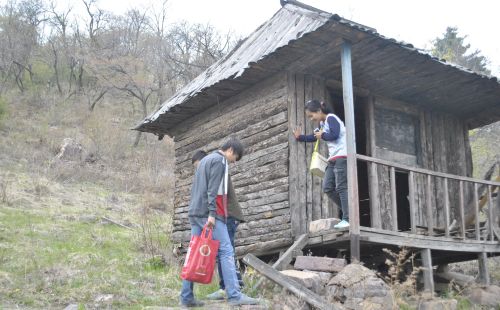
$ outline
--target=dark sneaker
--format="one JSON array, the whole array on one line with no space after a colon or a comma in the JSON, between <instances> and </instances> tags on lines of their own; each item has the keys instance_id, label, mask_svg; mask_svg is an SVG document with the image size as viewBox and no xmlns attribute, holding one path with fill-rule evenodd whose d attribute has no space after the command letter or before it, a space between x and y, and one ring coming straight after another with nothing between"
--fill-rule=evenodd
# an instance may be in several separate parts
<instances>
[{"instance_id":1,"label":"dark sneaker","mask_svg":"<svg viewBox=\"0 0 500 310\"><path fill-rule=\"evenodd\" d=\"M230 300L228 301L229 305L233 306L246 305L255 305L259 304L259 300L250 297L242 293L240 299L236 300Z\"/></svg>"},{"instance_id":2,"label":"dark sneaker","mask_svg":"<svg viewBox=\"0 0 500 310\"><path fill-rule=\"evenodd\" d=\"M206 299L211 300L224 300L226 298L226 294L224 290L220 289L212 293L207 295L206 298Z\"/></svg>"},{"instance_id":3,"label":"dark sneaker","mask_svg":"<svg viewBox=\"0 0 500 310\"><path fill-rule=\"evenodd\" d=\"M180 302L181 307L191 308L194 307L200 307L204 306L204 303L200 301L194 300L191 301L187 303Z\"/></svg>"}]
</instances>

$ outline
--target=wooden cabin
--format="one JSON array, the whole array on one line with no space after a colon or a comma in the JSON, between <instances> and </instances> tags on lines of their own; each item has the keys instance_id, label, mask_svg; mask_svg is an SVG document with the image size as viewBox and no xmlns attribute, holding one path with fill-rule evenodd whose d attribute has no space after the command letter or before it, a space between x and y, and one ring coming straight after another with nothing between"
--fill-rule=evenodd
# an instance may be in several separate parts
<instances>
[{"instance_id":1,"label":"wooden cabin","mask_svg":"<svg viewBox=\"0 0 500 310\"><path fill-rule=\"evenodd\" d=\"M341 249L356 259L375 261L382 256L382 247L408 246L421 252L423 264L432 265L477 258L484 263L486 255L497 255L500 251L498 227L499 199L493 199L500 182L474 179L471 152L468 135L469 130L500 120L500 85L496 78L480 75L437 59L408 44L384 37L374 29L294 1L288 1L278 12L223 58L193 80L137 126L135 130L174 137L176 169L175 209L173 239L186 246L190 236L187 214L193 169L190 158L197 149L215 150L230 136L237 136L246 145L246 155L229 169L246 219L238 228L236 247L238 256L247 253L264 254L277 253L289 247L299 235L307 234L310 221L336 216L336 208L321 191L321 178L312 176L307 170L314 145L296 142L292 134L293 127L302 124L310 134L315 126L305 117L304 102L313 98L323 100L345 121L348 133L349 200L351 219L349 231L325 231L309 235L308 248ZM324 143L321 151L327 153Z\"/></svg>"}]
</instances>

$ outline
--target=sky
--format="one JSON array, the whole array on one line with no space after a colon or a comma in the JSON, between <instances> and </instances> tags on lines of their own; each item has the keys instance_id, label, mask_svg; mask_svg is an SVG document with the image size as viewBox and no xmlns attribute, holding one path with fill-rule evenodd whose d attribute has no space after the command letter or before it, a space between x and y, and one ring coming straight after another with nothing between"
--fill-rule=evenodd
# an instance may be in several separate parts
<instances>
[{"instance_id":1,"label":"sky","mask_svg":"<svg viewBox=\"0 0 500 310\"><path fill-rule=\"evenodd\" d=\"M413 44L417 48L430 48L432 40L443 34L448 26L458 27L460 36L467 35L466 42L471 44L472 49L479 49L491 62L489 66L493 75L500 77L500 21L499 17L500 7L500 1L492 0L459 1L453 0L422 0L418 1L392 0L354 0L346 1L324 0L302 0L302 2L331 13L335 13L343 17L374 28L382 35ZM237 35L246 36L271 17L280 7L280 0L168 0L167 6L171 21L187 20L191 22L210 23L223 32L232 31ZM148 8L153 3L159 4L162 0L100 0L99 4L107 10L119 13L133 7Z\"/></svg>"},{"instance_id":2,"label":"sky","mask_svg":"<svg viewBox=\"0 0 500 310\"><path fill-rule=\"evenodd\" d=\"M489 67L493 75L500 77L500 21L498 17L500 10L500 1L492 0L459 1L453 0L422 0L418 1L398 0L349 0L345 1L327 0L302 0L302 2L331 13L335 13L343 17L374 28L382 35L410 43L416 47L426 49L430 48L432 40L443 34L448 26L458 27L460 36L467 36L466 42L471 44L472 49L479 49L491 62ZM279 0L167 0L167 11L170 22L176 22L184 20L194 23L210 23L223 33L231 31L237 36L245 37L267 20L281 7ZM154 10L155 6L161 6L162 0L98 0L98 6L119 15L129 9L134 8ZM81 0L54 0L61 7L74 6L74 12L84 13ZM1 3L8 0L0 0Z\"/></svg>"}]
</instances>

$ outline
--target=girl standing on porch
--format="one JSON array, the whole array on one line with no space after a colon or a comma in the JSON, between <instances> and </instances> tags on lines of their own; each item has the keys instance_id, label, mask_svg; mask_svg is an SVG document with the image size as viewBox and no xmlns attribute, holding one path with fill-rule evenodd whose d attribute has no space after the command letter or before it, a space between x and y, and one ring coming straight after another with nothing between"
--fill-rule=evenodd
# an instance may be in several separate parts
<instances>
[{"instance_id":1,"label":"girl standing on porch","mask_svg":"<svg viewBox=\"0 0 500 310\"><path fill-rule=\"evenodd\" d=\"M314 99L306 102L305 108L307 117L312 121L319 123L319 128L314 129L314 134L308 135L301 134L301 126L297 127L293 132L296 140L300 142L314 142L318 139L324 140L327 144L329 153L328 160L328 164L323 181L323 190L331 200L335 201L340 207L342 221L333 227L338 229L349 227L349 213L348 202L347 177L346 131L344 124L337 115L330 112L323 102Z\"/></svg>"}]
</instances>

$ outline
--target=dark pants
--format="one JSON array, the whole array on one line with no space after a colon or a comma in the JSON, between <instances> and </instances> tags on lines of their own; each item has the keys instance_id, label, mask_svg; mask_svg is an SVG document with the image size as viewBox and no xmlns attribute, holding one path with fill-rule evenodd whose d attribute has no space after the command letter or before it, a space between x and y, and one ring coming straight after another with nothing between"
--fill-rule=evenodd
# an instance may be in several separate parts
<instances>
[{"instance_id":1,"label":"dark pants","mask_svg":"<svg viewBox=\"0 0 500 310\"><path fill-rule=\"evenodd\" d=\"M335 202L340 206L341 216L341 220L349 221L348 193L347 188L347 159L343 158L339 158L328 163L323 181L323 190L331 200Z\"/></svg>"},{"instance_id":2,"label":"dark pants","mask_svg":"<svg viewBox=\"0 0 500 310\"><path fill-rule=\"evenodd\" d=\"M229 237L232 246L235 247L234 239L238 225L239 225L239 221L233 217L228 217L227 220L226 224ZM222 268L220 264L220 263L219 259L217 262L218 266L219 279L220 279L219 283L220 289L224 290L225 286L222 274L221 272ZM243 282L241 274L238 265L236 257L236 253L235 255L235 259L236 273L237 277L240 287L243 287Z\"/></svg>"}]
</instances>

